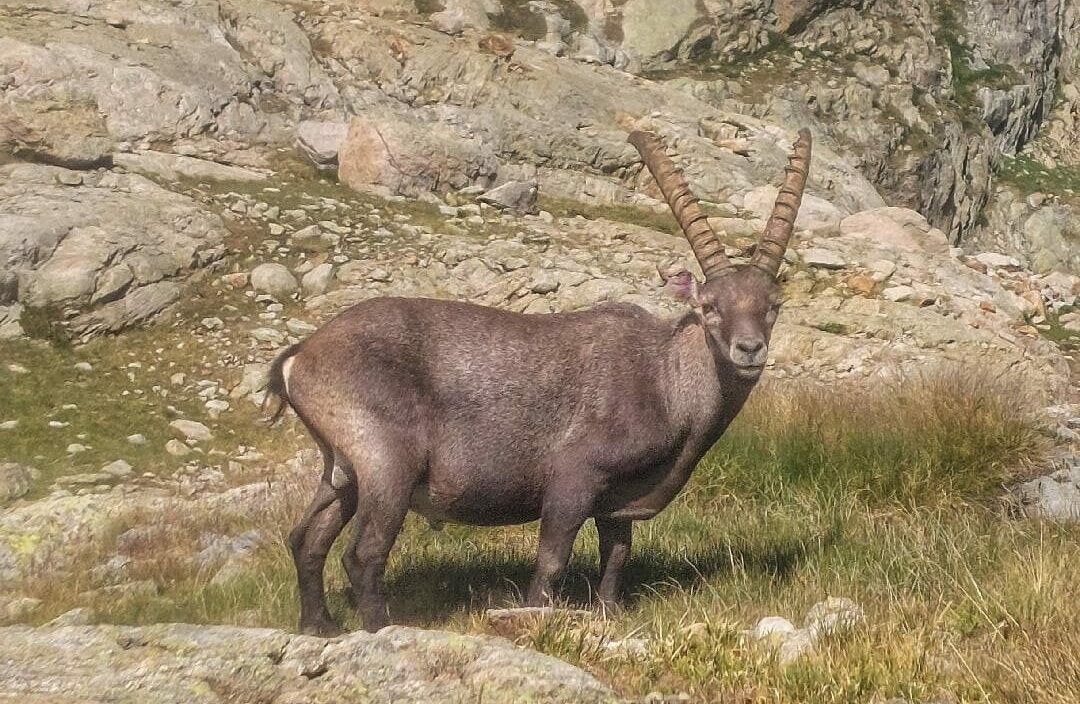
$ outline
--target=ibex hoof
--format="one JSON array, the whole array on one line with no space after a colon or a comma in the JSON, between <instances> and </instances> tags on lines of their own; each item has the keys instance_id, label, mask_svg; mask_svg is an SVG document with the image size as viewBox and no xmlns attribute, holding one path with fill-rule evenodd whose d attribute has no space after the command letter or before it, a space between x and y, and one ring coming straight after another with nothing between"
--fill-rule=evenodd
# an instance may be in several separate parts
<instances>
[{"instance_id":1,"label":"ibex hoof","mask_svg":"<svg viewBox=\"0 0 1080 704\"><path fill-rule=\"evenodd\" d=\"M312 636L323 638L334 638L343 634L345 630L332 621L321 621L313 623L301 625L300 630L302 634Z\"/></svg>"}]
</instances>

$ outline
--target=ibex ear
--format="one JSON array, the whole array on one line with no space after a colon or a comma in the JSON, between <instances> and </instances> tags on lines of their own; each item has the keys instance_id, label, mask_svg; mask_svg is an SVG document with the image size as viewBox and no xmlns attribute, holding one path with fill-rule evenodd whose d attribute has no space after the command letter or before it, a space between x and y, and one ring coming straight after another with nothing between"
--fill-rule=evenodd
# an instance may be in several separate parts
<instances>
[{"instance_id":1,"label":"ibex ear","mask_svg":"<svg viewBox=\"0 0 1080 704\"><path fill-rule=\"evenodd\" d=\"M696 306L698 305L698 283L692 273L685 269L660 271L660 275L664 282L664 289L673 295L676 299L684 301Z\"/></svg>"}]
</instances>

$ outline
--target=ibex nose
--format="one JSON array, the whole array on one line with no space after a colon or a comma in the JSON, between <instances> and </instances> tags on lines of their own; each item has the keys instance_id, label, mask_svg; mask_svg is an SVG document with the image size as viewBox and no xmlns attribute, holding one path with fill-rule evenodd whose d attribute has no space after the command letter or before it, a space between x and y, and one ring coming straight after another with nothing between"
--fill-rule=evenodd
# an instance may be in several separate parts
<instances>
[{"instance_id":1,"label":"ibex nose","mask_svg":"<svg viewBox=\"0 0 1080 704\"><path fill-rule=\"evenodd\" d=\"M759 355L765 347L765 340L757 339L743 339L736 341L735 346L737 350L748 358L753 359Z\"/></svg>"}]
</instances>

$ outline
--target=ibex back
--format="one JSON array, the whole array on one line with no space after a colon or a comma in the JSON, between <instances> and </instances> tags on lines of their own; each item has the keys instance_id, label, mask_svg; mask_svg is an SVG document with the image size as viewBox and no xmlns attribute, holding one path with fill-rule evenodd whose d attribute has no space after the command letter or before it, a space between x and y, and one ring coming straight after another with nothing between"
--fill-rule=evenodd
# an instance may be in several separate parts
<instances>
[{"instance_id":1,"label":"ibex back","mask_svg":"<svg viewBox=\"0 0 1080 704\"><path fill-rule=\"evenodd\" d=\"M811 137L804 129L796 143L774 211L750 262L732 264L688 187L653 135L636 131L631 136L687 237L706 277L701 286L684 270L667 281L691 306L676 319L661 319L632 304L607 304L582 312L542 315L517 314L471 304L424 299L376 298L351 307L274 361L269 390L295 411L319 445L325 463L314 501L289 537L299 582L301 631L325 635L338 632L325 604L323 573L327 552L345 525L355 518L355 529L343 559L365 629L376 630L389 621L381 583L387 557L410 509L432 520L482 525L516 524L541 519L539 552L527 599L529 606L548 602L582 523L592 517L599 532L601 568L598 598L608 605L618 597L620 572L630 553L632 521L649 519L663 509L684 486L695 466L736 416L763 370L781 296L776 277L793 228L809 168Z\"/></svg>"}]
</instances>

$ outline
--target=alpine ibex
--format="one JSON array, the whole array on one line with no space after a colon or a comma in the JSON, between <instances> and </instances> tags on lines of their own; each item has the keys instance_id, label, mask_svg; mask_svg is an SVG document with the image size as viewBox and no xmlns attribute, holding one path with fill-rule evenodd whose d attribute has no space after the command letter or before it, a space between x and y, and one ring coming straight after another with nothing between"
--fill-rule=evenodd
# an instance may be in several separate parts
<instances>
[{"instance_id":1,"label":"alpine ibex","mask_svg":"<svg viewBox=\"0 0 1080 704\"><path fill-rule=\"evenodd\" d=\"M289 405L321 448L324 465L317 494L289 538L299 583L301 631L324 635L338 632L325 603L323 569L331 544L355 515L355 532L342 558L365 629L376 630L389 622L381 581L387 559L409 509L433 521L502 526L541 519L538 556L526 603L535 606L548 601L581 526L591 516L598 530L601 570L598 598L610 605L618 596L620 572L630 554L632 521L652 518L678 494L694 468L740 410L762 372L782 296L777 277L804 191L811 154L811 136L805 129L799 135L770 219L749 264L732 263L685 181L653 134L635 131L628 140L638 149L691 245L706 279L700 286L685 270L668 281L692 307L677 319L662 319L630 304L605 304L583 312L538 315L518 314L467 303L422 299L374 298L344 311L305 341L284 351L272 364L269 389L280 401L275 418Z\"/></svg>"}]
</instances>

